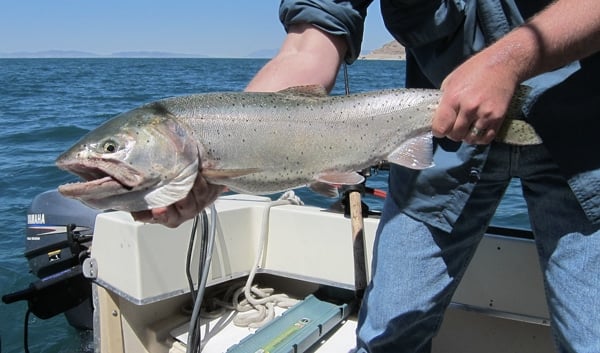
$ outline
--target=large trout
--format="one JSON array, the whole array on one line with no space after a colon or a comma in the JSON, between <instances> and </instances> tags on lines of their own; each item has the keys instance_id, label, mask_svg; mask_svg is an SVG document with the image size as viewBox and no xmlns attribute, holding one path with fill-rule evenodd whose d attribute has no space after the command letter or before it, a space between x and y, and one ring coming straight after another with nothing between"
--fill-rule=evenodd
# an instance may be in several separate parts
<instances>
[{"instance_id":1,"label":"large trout","mask_svg":"<svg viewBox=\"0 0 600 353\"><path fill-rule=\"evenodd\" d=\"M316 191L329 195L337 185L360 184L364 178L355 172L385 161L421 170L432 165L431 119L441 96L439 90L395 89L341 96L327 96L321 88L309 86L292 88L274 93L208 93L164 99L118 115L89 133L56 160L58 167L80 176L86 182L61 185L58 190L65 196L76 198L95 208L136 211L169 205L185 197L190 190L199 172L211 183L224 185L235 191L254 194L268 194L307 185ZM499 136L500 141L516 144L537 144L541 142L529 124L508 117Z\"/></svg>"}]
</instances>

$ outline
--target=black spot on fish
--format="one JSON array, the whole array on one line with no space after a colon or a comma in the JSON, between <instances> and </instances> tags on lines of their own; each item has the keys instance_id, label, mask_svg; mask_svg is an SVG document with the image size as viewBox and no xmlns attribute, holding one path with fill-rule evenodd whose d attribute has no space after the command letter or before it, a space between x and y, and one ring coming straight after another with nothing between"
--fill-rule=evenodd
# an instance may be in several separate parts
<instances>
[{"instance_id":1,"label":"black spot on fish","mask_svg":"<svg viewBox=\"0 0 600 353\"><path fill-rule=\"evenodd\" d=\"M155 103L150 103L149 107L153 110L154 110L154 113L158 115L174 115L160 102L153 102Z\"/></svg>"}]
</instances>

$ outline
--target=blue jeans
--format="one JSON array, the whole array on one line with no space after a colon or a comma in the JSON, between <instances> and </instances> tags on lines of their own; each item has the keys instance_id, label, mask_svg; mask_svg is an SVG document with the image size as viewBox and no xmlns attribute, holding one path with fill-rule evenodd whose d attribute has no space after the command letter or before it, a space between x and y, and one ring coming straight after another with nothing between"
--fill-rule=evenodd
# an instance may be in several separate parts
<instances>
[{"instance_id":1,"label":"blue jeans","mask_svg":"<svg viewBox=\"0 0 600 353\"><path fill-rule=\"evenodd\" d=\"M492 147L477 184L450 234L404 214L392 197L387 198L377 234L374 251L372 280L367 289L360 312L357 333L357 352L406 352L417 353L430 351L432 339L440 327L444 313L511 178L520 177L542 268L555 343L559 352L600 352L600 228L589 221L565 180L543 146L520 147L497 144Z\"/></svg>"}]
</instances>

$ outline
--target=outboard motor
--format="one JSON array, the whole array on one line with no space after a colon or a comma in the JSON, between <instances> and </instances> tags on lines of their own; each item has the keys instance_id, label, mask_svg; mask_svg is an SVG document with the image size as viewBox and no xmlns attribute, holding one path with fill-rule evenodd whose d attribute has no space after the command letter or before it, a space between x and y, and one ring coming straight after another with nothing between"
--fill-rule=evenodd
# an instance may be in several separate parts
<instances>
[{"instance_id":1,"label":"outboard motor","mask_svg":"<svg viewBox=\"0 0 600 353\"><path fill-rule=\"evenodd\" d=\"M33 200L27 215L26 242L25 255L32 273L40 279L27 288L4 296L1 298L6 304L21 300L27 300L30 312L42 319L47 319L64 312L69 324L77 328L91 329L93 313L90 281L83 276L81 265L88 252L91 243L96 217L101 211L89 207L76 200L63 197L56 189L37 195Z\"/></svg>"}]
</instances>

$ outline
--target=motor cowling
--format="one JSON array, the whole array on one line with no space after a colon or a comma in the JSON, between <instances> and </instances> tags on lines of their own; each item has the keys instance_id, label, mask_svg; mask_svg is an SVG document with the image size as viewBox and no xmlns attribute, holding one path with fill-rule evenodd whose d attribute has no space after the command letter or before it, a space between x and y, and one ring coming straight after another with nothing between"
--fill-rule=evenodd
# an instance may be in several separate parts
<instances>
[{"instance_id":1,"label":"motor cowling","mask_svg":"<svg viewBox=\"0 0 600 353\"><path fill-rule=\"evenodd\" d=\"M82 263L91 245L96 217L101 211L89 207L76 200L65 198L55 189L36 195L29 208L27 215L25 255L31 271L39 280L32 283L27 288L3 296L2 299L6 304L26 299L31 313L42 319L47 319L64 312L69 323L76 328L91 329L93 313L91 283L82 273Z\"/></svg>"}]
</instances>

